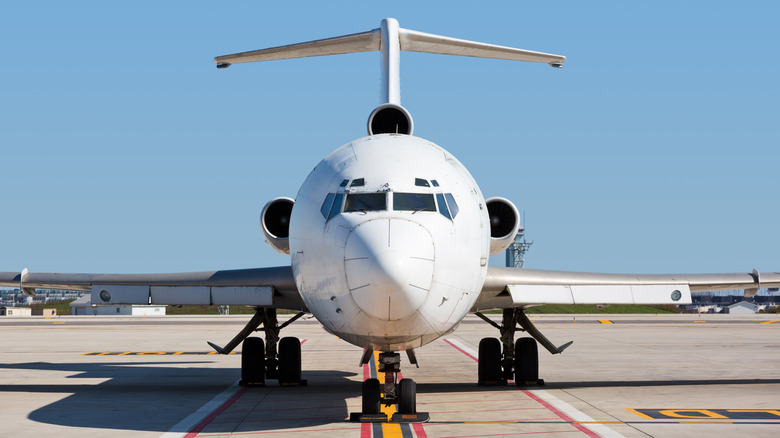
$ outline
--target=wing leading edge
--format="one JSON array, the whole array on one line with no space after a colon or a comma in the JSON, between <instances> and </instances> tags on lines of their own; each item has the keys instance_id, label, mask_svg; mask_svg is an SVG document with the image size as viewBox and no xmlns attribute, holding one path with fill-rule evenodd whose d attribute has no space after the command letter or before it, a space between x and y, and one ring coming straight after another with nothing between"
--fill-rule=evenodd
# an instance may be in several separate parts
<instances>
[{"instance_id":1,"label":"wing leading edge","mask_svg":"<svg viewBox=\"0 0 780 438\"><path fill-rule=\"evenodd\" d=\"M746 289L746 296L753 296L760 287L780 287L780 272L758 274L755 270L751 273L703 274L612 274L538 270L497 267L488 268L487 277L476 305L472 310L476 311L497 308L523 308L544 304L691 304L691 293L723 290Z\"/></svg>"},{"instance_id":2,"label":"wing leading edge","mask_svg":"<svg viewBox=\"0 0 780 438\"><path fill-rule=\"evenodd\" d=\"M35 289L52 289L90 291L93 304L162 304L251 305L294 310L307 310L296 287L291 266L278 267L179 273L147 274L93 274L31 273L25 270L21 273L0 272L0 286L21 288L27 295L34 294Z\"/></svg>"}]
</instances>

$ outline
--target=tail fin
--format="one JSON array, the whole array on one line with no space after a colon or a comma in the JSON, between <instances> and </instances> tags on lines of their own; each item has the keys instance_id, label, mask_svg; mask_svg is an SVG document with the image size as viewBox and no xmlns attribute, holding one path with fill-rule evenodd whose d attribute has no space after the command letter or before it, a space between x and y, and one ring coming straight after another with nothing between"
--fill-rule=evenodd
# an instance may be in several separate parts
<instances>
[{"instance_id":1,"label":"tail fin","mask_svg":"<svg viewBox=\"0 0 780 438\"><path fill-rule=\"evenodd\" d=\"M226 68L232 64L340 54L371 51L381 51L383 55L383 103L400 106L400 50L454 55L546 63L554 67L560 68L566 60L564 56L458 39L399 28L398 21L392 18L382 20L380 28L365 32L295 44L264 49L216 57L217 68Z\"/></svg>"}]
</instances>

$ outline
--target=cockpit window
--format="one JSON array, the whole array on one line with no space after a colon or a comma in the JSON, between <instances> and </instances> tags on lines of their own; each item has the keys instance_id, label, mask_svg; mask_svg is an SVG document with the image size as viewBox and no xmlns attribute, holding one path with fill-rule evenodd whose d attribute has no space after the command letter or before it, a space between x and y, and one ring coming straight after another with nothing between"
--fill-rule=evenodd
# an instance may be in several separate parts
<instances>
[{"instance_id":1,"label":"cockpit window","mask_svg":"<svg viewBox=\"0 0 780 438\"><path fill-rule=\"evenodd\" d=\"M355 212L378 211L382 211L387 210L387 206L386 193L351 193L347 194L344 212Z\"/></svg>"},{"instance_id":2,"label":"cockpit window","mask_svg":"<svg viewBox=\"0 0 780 438\"><path fill-rule=\"evenodd\" d=\"M435 203L433 194L413 193L397 193L393 193L393 209L397 211L436 211Z\"/></svg>"},{"instance_id":3,"label":"cockpit window","mask_svg":"<svg viewBox=\"0 0 780 438\"><path fill-rule=\"evenodd\" d=\"M430 185L427 180L419 178L415 178L415 186L428 187L430 187Z\"/></svg>"},{"instance_id":4,"label":"cockpit window","mask_svg":"<svg viewBox=\"0 0 780 438\"><path fill-rule=\"evenodd\" d=\"M321 213L323 217L328 218L329 213L331 209L335 195L335 193L329 193L326 197L321 208Z\"/></svg>"},{"instance_id":5,"label":"cockpit window","mask_svg":"<svg viewBox=\"0 0 780 438\"><path fill-rule=\"evenodd\" d=\"M346 187L349 182L349 180L348 179L344 179L340 184L340 187Z\"/></svg>"},{"instance_id":6,"label":"cockpit window","mask_svg":"<svg viewBox=\"0 0 780 438\"><path fill-rule=\"evenodd\" d=\"M454 199L453 194L449 193L444 194L444 195L447 201L448 206L450 211L450 213L453 219L455 218L459 211L458 205L457 204Z\"/></svg>"},{"instance_id":7,"label":"cockpit window","mask_svg":"<svg viewBox=\"0 0 780 438\"><path fill-rule=\"evenodd\" d=\"M354 187L363 186L365 185L365 181L364 178L358 178L356 179L355 179L351 182L350 187Z\"/></svg>"},{"instance_id":8,"label":"cockpit window","mask_svg":"<svg viewBox=\"0 0 780 438\"><path fill-rule=\"evenodd\" d=\"M452 219L451 217L445 201L444 195L440 193L438 193L437 195L436 193L436 198L439 212L446 218L448 219Z\"/></svg>"},{"instance_id":9,"label":"cockpit window","mask_svg":"<svg viewBox=\"0 0 780 438\"><path fill-rule=\"evenodd\" d=\"M431 184L435 187L439 187L439 185L438 181L434 179L435 180L431 180Z\"/></svg>"},{"instance_id":10,"label":"cockpit window","mask_svg":"<svg viewBox=\"0 0 780 438\"><path fill-rule=\"evenodd\" d=\"M343 193L339 193L335 195L335 198L332 207L328 216L328 220L339 214L341 211L344 195Z\"/></svg>"}]
</instances>

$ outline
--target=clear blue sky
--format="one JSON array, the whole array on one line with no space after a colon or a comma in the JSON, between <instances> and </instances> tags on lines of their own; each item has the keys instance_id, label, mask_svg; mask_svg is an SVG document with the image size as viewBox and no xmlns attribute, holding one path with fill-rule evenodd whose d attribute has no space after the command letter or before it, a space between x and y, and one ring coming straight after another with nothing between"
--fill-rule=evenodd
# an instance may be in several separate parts
<instances>
[{"instance_id":1,"label":"clear blue sky","mask_svg":"<svg viewBox=\"0 0 780 438\"><path fill-rule=\"evenodd\" d=\"M381 18L394 17L408 29L567 55L563 70L536 64L402 52L402 100L415 118L415 134L447 148L470 169L486 196L505 196L527 213L528 240L535 240L525 267L604 272L739 272L780 270L780 107L778 3L769 1L545 2L388 2L393 6L376 6L377 2L7 1L0 6L0 35L4 60L0 75L0 271L77 272L167 272L283 265L290 261L265 245L257 222L261 207L274 196L294 196L309 171L332 150L365 134L365 120L379 100L379 53L369 53L241 65L217 71L214 56L378 28Z\"/></svg>"}]
</instances>

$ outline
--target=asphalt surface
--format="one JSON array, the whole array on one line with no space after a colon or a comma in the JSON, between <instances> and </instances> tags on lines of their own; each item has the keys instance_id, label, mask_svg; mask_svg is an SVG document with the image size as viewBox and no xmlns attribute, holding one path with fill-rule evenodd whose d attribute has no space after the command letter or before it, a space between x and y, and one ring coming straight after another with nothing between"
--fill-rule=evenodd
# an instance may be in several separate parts
<instances>
[{"instance_id":1,"label":"asphalt surface","mask_svg":"<svg viewBox=\"0 0 780 438\"><path fill-rule=\"evenodd\" d=\"M348 422L349 413L361 410L360 381L375 374L375 365L358 366L362 351L325 332L313 319L297 321L283 331L283 336L297 336L303 343L303 377L308 380L308 387L279 387L274 380L262 388L238 387L240 354L211 355L206 340L224 345L243 327L249 315L197 317L0 317L2 356L0 368L0 436L233 436L453 437L494 436L651 436L659 437L780 436L780 319L775 315L544 315L532 318L542 332L557 345L575 341L561 356L540 350L540 375L547 383L542 387L477 387L475 351L481 337L498 336L497 330L471 316L452 334L416 351L421 368L416 368L402 355L402 375L417 381L418 411L430 412L431 422L414 425L365 425Z\"/></svg>"}]
</instances>

